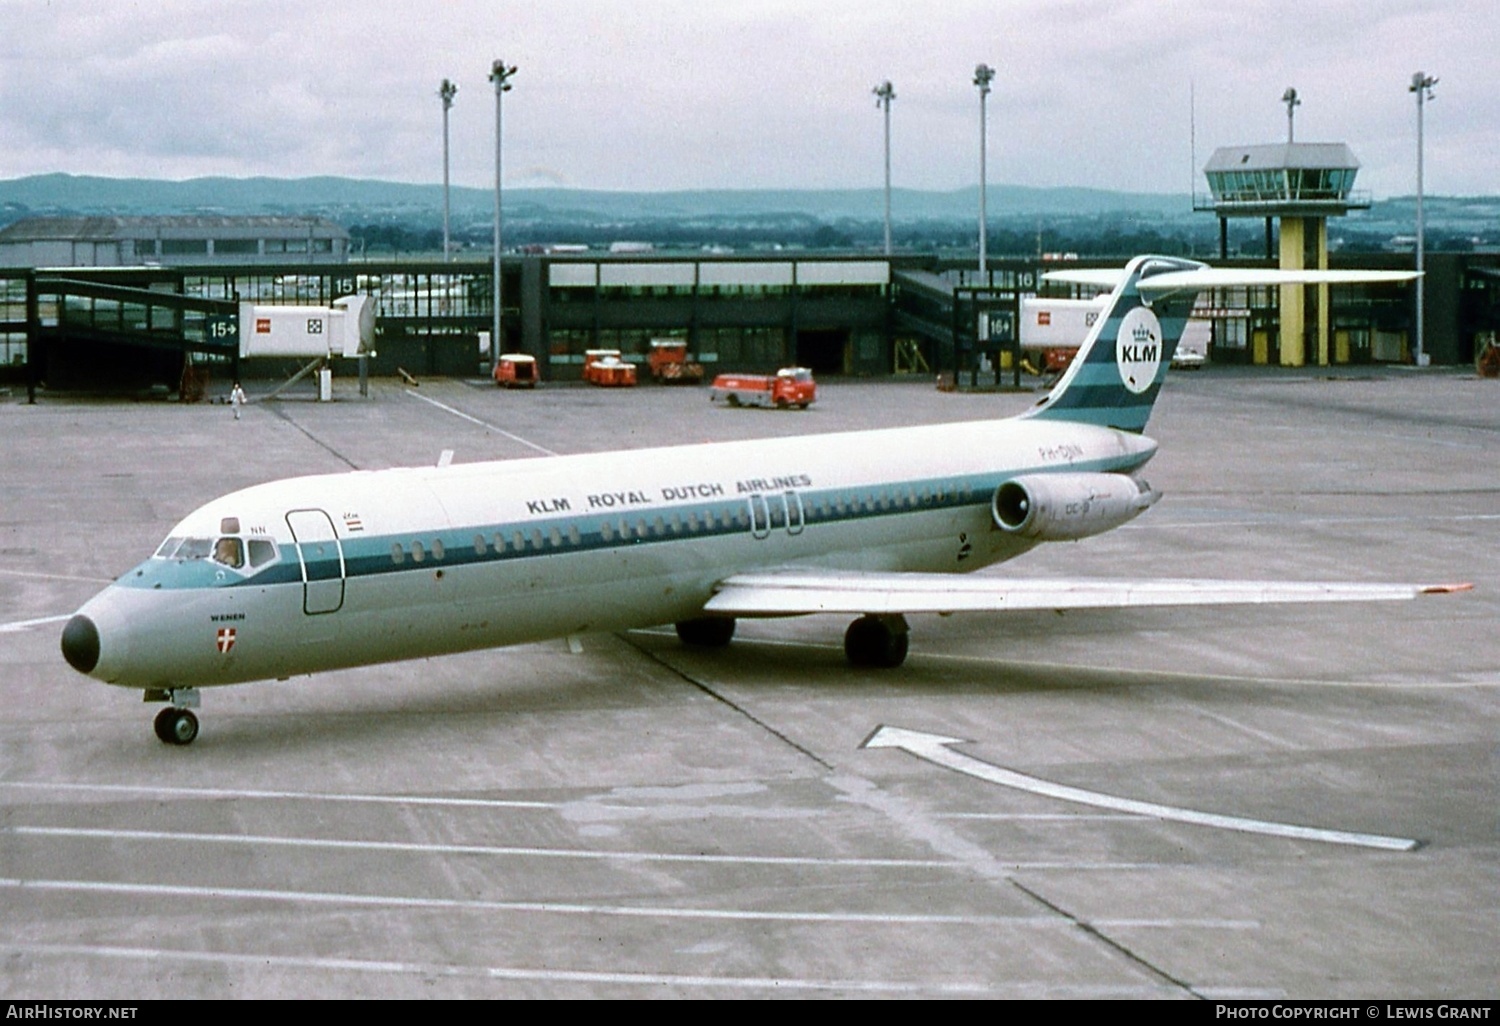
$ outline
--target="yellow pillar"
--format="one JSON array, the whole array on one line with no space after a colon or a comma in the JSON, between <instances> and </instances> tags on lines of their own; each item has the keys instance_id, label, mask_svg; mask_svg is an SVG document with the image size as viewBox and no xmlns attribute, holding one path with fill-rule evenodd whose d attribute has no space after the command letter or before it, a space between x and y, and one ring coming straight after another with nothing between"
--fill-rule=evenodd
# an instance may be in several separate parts
<instances>
[{"instance_id":1,"label":"yellow pillar","mask_svg":"<svg viewBox=\"0 0 1500 1026\"><path fill-rule=\"evenodd\" d=\"M1305 362L1305 304L1304 287L1300 285L1280 285L1280 365L1285 366L1303 366ZM1281 217L1280 268L1284 270L1302 270L1305 266L1305 220L1297 217Z\"/></svg>"},{"instance_id":2,"label":"yellow pillar","mask_svg":"<svg viewBox=\"0 0 1500 1026\"><path fill-rule=\"evenodd\" d=\"M1331 323L1329 301L1329 285L1320 283L1317 287L1318 319L1317 323L1319 364L1325 366L1330 363L1330 331ZM1317 262L1317 269L1328 270L1327 229L1326 218L1317 218L1313 220Z\"/></svg>"}]
</instances>

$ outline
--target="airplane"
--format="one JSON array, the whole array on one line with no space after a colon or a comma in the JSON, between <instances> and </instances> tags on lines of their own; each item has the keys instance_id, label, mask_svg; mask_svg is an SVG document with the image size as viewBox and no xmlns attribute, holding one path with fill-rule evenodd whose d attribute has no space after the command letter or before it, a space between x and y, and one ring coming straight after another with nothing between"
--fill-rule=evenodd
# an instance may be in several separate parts
<instances>
[{"instance_id":1,"label":"airplane","mask_svg":"<svg viewBox=\"0 0 1500 1026\"><path fill-rule=\"evenodd\" d=\"M1468 585L1182 580L1020 580L966 572L1014 559L1042 543L1088 538L1132 521L1161 497L1140 475L1158 445L1143 433L1198 290L1242 284L1403 281L1416 276L1405 272L1223 270L1180 258L1144 256L1119 269L1051 272L1050 279L1112 289L1103 311L1065 375L1033 408L1010 418L788 438L306 476L256 485L218 498L185 516L154 553L82 606L61 632L62 656L78 672L168 704L155 719L155 732L166 744L187 745L198 736L199 689L556 638L674 624L683 644L711 649L730 644L738 618L833 613L855 616L843 638L847 661L858 667L894 668L907 658L910 614L1197 604L1407 599Z\"/></svg>"}]
</instances>

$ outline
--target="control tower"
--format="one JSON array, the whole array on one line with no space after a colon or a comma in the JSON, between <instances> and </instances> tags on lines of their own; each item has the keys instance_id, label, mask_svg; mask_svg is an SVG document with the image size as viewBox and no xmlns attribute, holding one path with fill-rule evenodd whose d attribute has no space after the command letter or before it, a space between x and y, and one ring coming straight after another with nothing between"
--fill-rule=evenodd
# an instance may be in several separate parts
<instances>
[{"instance_id":1,"label":"control tower","mask_svg":"<svg viewBox=\"0 0 1500 1026\"><path fill-rule=\"evenodd\" d=\"M1359 165L1349 147L1341 143L1289 143L1222 147L1213 153L1204 170L1212 196L1211 208L1220 218L1221 256L1227 244L1227 219L1231 217L1265 217L1269 255L1272 218L1280 218L1279 266L1283 269L1328 268L1326 218L1371 206L1368 197L1359 197L1351 190ZM1311 327L1317 343L1312 359L1323 366L1329 362L1329 321L1328 286L1319 285L1310 311L1304 285L1280 285L1280 365L1301 366L1308 362L1307 335Z\"/></svg>"}]
</instances>

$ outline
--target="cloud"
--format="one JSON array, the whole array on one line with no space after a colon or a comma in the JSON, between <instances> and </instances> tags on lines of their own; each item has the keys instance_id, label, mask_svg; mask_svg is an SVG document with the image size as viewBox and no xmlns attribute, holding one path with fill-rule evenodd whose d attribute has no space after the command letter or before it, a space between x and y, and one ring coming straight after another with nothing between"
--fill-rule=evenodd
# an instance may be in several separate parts
<instances>
[{"instance_id":1,"label":"cloud","mask_svg":"<svg viewBox=\"0 0 1500 1026\"><path fill-rule=\"evenodd\" d=\"M1402 85L1420 65L1443 78L1428 126L1433 191L1493 194L1497 188L1490 155L1500 149L1500 79L1492 53L1490 0L1259 0L1206 4L1181 0L952 0L936 6L871 0L689 2L685 0L586 1L531 7L462 0L416 8L389 0L314 4L267 0L90 4L72 0L13 0L0 8L0 176L57 170L158 176L339 174L433 182L441 178L441 109L435 90L445 76L461 86L451 119L453 181L482 187L493 180L494 96L485 74L496 56L520 66L504 108L507 180L609 188L862 187L880 183L883 125L869 90L883 78L894 81L893 172L900 186L946 189L968 186L977 172L978 97L971 71L982 60L999 71L988 103L992 181L1184 192L1194 177L1191 114L1196 113L1197 164L1216 146L1283 138L1282 89L1295 84L1305 101L1297 113L1299 138L1348 141L1363 162L1360 184L1382 194L1410 190L1415 114Z\"/></svg>"}]
</instances>

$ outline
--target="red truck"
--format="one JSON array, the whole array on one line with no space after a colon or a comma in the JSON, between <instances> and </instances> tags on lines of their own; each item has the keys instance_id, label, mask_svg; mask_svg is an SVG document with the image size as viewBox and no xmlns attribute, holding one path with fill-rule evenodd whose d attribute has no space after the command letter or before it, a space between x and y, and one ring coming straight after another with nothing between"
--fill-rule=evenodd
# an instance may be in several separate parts
<instances>
[{"instance_id":1,"label":"red truck","mask_svg":"<svg viewBox=\"0 0 1500 1026\"><path fill-rule=\"evenodd\" d=\"M652 379L664 383L676 383L699 384L704 378L704 369L702 364L689 360L687 342L674 339L653 339L650 344L648 365Z\"/></svg>"},{"instance_id":2,"label":"red truck","mask_svg":"<svg viewBox=\"0 0 1500 1026\"><path fill-rule=\"evenodd\" d=\"M781 369L774 375L720 374L713 380L710 401L722 401L731 406L751 406L806 409L816 399L816 386L811 372L808 368L790 367Z\"/></svg>"}]
</instances>

